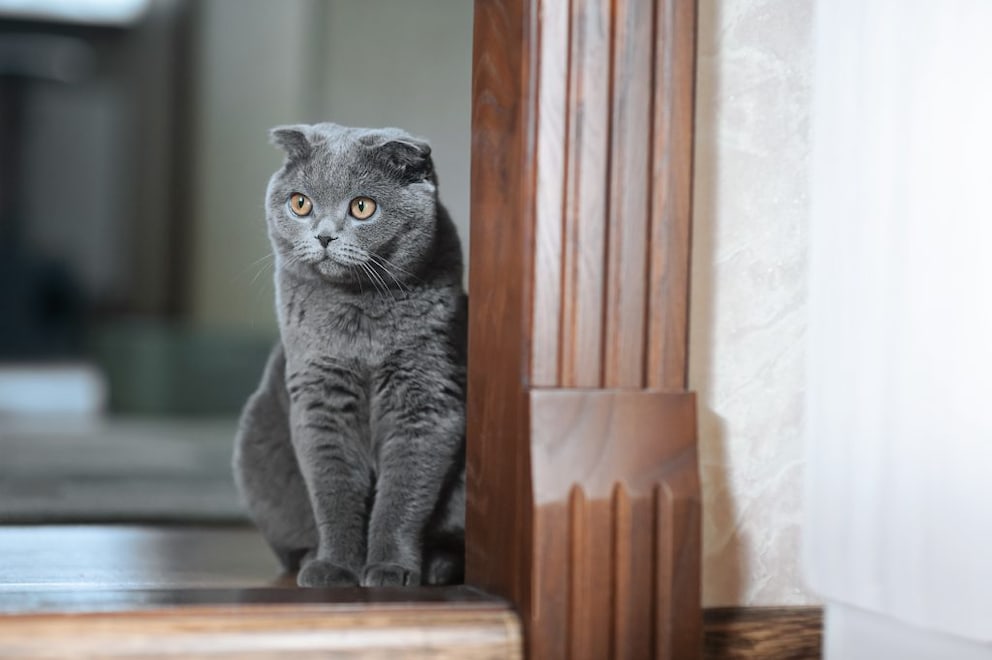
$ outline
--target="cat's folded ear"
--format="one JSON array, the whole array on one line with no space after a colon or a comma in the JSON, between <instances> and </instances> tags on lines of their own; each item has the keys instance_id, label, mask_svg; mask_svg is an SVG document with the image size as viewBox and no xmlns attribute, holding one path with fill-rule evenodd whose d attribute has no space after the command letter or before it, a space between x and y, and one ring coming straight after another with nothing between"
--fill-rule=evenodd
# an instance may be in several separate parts
<instances>
[{"instance_id":1,"label":"cat's folded ear","mask_svg":"<svg viewBox=\"0 0 992 660\"><path fill-rule=\"evenodd\" d=\"M313 148L312 137L312 127L304 124L277 126L269 131L270 142L284 150L289 161L304 159L310 156Z\"/></svg>"},{"instance_id":2,"label":"cat's folded ear","mask_svg":"<svg viewBox=\"0 0 992 660\"><path fill-rule=\"evenodd\" d=\"M415 138L406 136L389 138L375 147L376 160L387 169L398 175L406 183L415 183L425 181L431 182L436 184L436 180L430 145L425 141Z\"/></svg>"}]
</instances>

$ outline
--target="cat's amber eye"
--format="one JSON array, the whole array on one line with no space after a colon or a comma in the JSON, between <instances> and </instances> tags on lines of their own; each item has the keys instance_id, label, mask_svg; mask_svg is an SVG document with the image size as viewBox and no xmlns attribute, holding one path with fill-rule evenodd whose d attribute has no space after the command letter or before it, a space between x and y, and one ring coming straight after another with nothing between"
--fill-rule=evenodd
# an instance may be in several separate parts
<instances>
[{"instance_id":1,"label":"cat's amber eye","mask_svg":"<svg viewBox=\"0 0 992 660\"><path fill-rule=\"evenodd\" d=\"M290 209L296 216L303 217L309 216L311 214L313 207L312 201L305 195L299 192L295 192L290 195L289 202Z\"/></svg>"},{"instance_id":2,"label":"cat's amber eye","mask_svg":"<svg viewBox=\"0 0 992 660\"><path fill-rule=\"evenodd\" d=\"M359 220L364 220L373 215L377 207L376 202L369 197L361 196L352 200L350 206L350 214L355 218Z\"/></svg>"}]
</instances>

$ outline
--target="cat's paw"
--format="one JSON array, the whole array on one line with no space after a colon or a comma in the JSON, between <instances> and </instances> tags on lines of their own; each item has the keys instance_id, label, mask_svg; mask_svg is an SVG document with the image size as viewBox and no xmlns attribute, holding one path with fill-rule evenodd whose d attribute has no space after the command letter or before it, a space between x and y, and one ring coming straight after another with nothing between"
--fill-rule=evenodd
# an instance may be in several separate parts
<instances>
[{"instance_id":1,"label":"cat's paw","mask_svg":"<svg viewBox=\"0 0 992 660\"><path fill-rule=\"evenodd\" d=\"M464 561L460 556L453 554L438 554L430 559L428 563L426 584L431 585L444 585L459 584L464 581Z\"/></svg>"},{"instance_id":2,"label":"cat's paw","mask_svg":"<svg viewBox=\"0 0 992 660\"><path fill-rule=\"evenodd\" d=\"M302 587L338 587L357 586L359 582L358 576L352 571L344 567L322 559L313 559L305 564L297 576L297 584Z\"/></svg>"},{"instance_id":3,"label":"cat's paw","mask_svg":"<svg viewBox=\"0 0 992 660\"><path fill-rule=\"evenodd\" d=\"M392 586L413 586L420 585L421 581L420 571L409 569L397 563L384 562L367 565L362 576L361 585L367 587Z\"/></svg>"}]
</instances>

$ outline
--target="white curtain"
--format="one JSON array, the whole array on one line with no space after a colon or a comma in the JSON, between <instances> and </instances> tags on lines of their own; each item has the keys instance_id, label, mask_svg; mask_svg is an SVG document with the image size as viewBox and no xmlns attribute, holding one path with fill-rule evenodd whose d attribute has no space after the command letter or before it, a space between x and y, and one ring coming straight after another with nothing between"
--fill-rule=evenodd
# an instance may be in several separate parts
<instances>
[{"instance_id":1,"label":"white curtain","mask_svg":"<svg viewBox=\"0 0 992 660\"><path fill-rule=\"evenodd\" d=\"M832 606L872 612L888 621L964 638L980 645L992 643L992 0L820 0L815 23L815 48L807 395L807 516L804 537L804 563L809 583L828 603L828 653ZM837 645L832 657L855 657Z\"/></svg>"}]
</instances>

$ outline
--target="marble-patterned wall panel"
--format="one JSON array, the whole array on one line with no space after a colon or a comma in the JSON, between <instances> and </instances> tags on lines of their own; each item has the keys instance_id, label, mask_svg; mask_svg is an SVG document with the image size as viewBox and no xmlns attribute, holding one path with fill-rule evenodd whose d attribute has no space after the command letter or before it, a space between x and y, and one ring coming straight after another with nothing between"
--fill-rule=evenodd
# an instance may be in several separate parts
<instances>
[{"instance_id":1,"label":"marble-patterned wall panel","mask_svg":"<svg viewBox=\"0 0 992 660\"><path fill-rule=\"evenodd\" d=\"M699 10L690 354L690 387L698 392L704 508L704 556L703 599L705 605L760 605L809 603L812 598L802 587L799 565L803 446L801 437L805 320L805 289L807 205L813 2L804 0L701 0Z\"/></svg>"}]
</instances>

